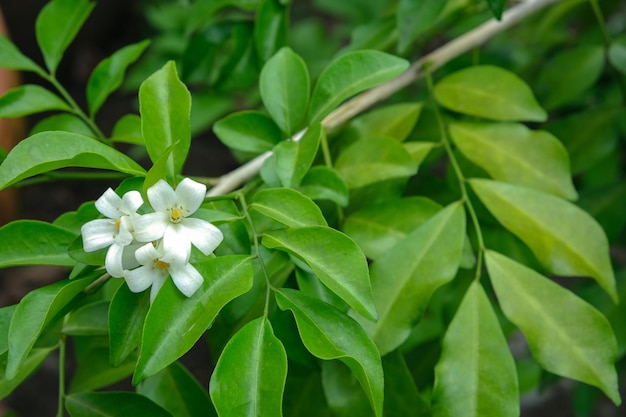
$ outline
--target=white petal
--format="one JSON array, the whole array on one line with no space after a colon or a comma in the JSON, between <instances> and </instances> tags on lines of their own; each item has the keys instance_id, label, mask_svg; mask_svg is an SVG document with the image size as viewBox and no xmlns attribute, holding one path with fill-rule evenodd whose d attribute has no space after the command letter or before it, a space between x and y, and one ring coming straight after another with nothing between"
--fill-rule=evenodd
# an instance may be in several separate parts
<instances>
[{"instance_id":1,"label":"white petal","mask_svg":"<svg viewBox=\"0 0 626 417\"><path fill-rule=\"evenodd\" d=\"M135 252L135 258L139 264L144 265L148 265L152 266L155 259L159 259L162 254L154 247L152 243L148 243L138 248Z\"/></svg>"},{"instance_id":2,"label":"white petal","mask_svg":"<svg viewBox=\"0 0 626 417\"><path fill-rule=\"evenodd\" d=\"M199 289L203 282L203 277L191 264L187 263L182 266L172 266L169 268L170 274L176 286L185 296L190 297Z\"/></svg>"},{"instance_id":3,"label":"white petal","mask_svg":"<svg viewBox=\"0 0 626 417\"><path fill-rule=\"evenodd\" d=\"M205 185L194 181L188 178L184 178L178 185L175 192L176 192L178 203L184 207L186 216L193 213L201 206L206 194L206 187Z\"/></svg>"},{"instance_id":4,"label":"white petal","mask_svg":"<svg viewBox=\"0 0 626 417\"><path fill-rule=\"evenodd\" d=\"M223 240L223 234L217 227L206 221L194 218L185 218L182 224L190 241L205 255L208 255L216 249Z\"/></svg>"},{"instance_id":5,"label":"white petal","mask_svg":"<svg viewBox=\"0 0 626 417\"><path fill-rule=\"evenodd\" d=\"M147 190L148 198L154 210L158 212L164 212L175 205L177 201L176 193L168 183L163 180L159 180L159 181Z\"/></svg>"},{"instance_id":6,"label":"white petal","mask_svg":"<svg viewBox=\"0 0 626 417\"><path fill-rule=\"evenodd\" d=\"M127 214L134 214L137 210L143 203L143 200L140 193L134 190L125 193L122 199L121 209Z\"/></svg>"},{"instance_id":7,"label":"white petal","mask_svg":"<svg viewBox=\"0 0 626 417\"><path fill-rule=\"evenodd\" d=\"M166 229L163 238L163 260L169 263L186 263L189 259L191 252L191 242L187 233L187 229L181 226L183 224L171 224Z\"/></svg>"},{"instance_id":8,"label":"white petal","mask_svg":"<svg viewBox=\"0 0 626 417\"><path fill-rule=\"evenodd\" d=\"M155 276L155 280L153 282L150 294L150 303L152 303L163 285L167 277L167 275L160 274L157 276Z\"/></svg>"},{"instance_id":9,"label":"white petal","mask_svg":"<svg viewBox=\"0 0 626 417\"><path fill-rule=\"evenodd\" d=\"M135 253L138 248L145 245L143 243L139 244L134 243L124 246L122 256L122 266L125 271L140 266L139 262L136 260Z\"/></svg>"},{"instance_id":10,"label":"white petal","mask_svg":"<svg viewBox=\"0 0 626 417\"><path fill-rule=\"evenodd\" d=\"M108 273L112 276L118 278L122 277L124 273L123 262L123 255L124 247L123 245L113 244L108 250L106 255L105 262L105 267Z\"/></svg>"},{"instance_id":11,"label":"white petal","mask_svg":"<svg viewBox=\"0 0 626 417\"><path fill-rule=\"evenodd\" d=\"M114 241L114 236L117 230L111 220L107 219L97 219L88 222L81 227L81 232L83 239L83 247L86 252L91 252L111 245Z\"/></svg>"},{"instance_id":12,"label":"white petal","mask_svg":"<svg viewBox=\"0 0 626 417\"><path fill-rule=\"evenodd\" d=\"M119 230L117 230L117 235L114 240L116 244L120 245L125 246L129 244L133 241L133 236L130 231L133 227L129 216L125 215L120 217Z\"/></svg>"},{"instance_id":13,"label":"white petal","mask_svg":"<svg viewBox=\"0 0 626 417\"><path fill-rule=\"evenodd\" d=\"M111 219L116 219L120 217L123 213L119 212L122 205L122 199L109 187L95 202L95 206L99 212Z\"/></svg>"},{"instance_id":14,"label":"white petal","mask_svg":"<svg viewBox=\"0 0 626 417\"><path fill-rule=\"evenodd\" d=\"M136 217L133 221L134 235L135 239L142 242L150 242L162 238L166 228L170 223L167 219L165 212L157 212L155 213L150 213Z\"/></svg>"},{"instance_id":15,"label":"white petal","mask_svg":"<svg viewBox=\"0 0 626 417\"><path fill-rule=\"evenodd\" d=\"M159 270L153 269L151 265L145 265L138 268L129 271L125 271L124 277L129 288L132 292L137 293L144 291L152 285L156 279L162 275Z\"/></svg>"}]
</instances>

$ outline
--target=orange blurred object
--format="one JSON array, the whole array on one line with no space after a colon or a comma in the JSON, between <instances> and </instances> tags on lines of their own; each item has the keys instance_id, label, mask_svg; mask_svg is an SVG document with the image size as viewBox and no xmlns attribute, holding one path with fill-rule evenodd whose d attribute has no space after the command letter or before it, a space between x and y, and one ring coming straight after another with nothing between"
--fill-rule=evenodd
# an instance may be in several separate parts
<instances>
[{"instance_id":1,"label":"orange blurred object","mask_svg":"<svg viewBox=\"0 0 626 417\"><path fill-rule=\"evenodd\" d=\"M0 119L0 146L8 153L25 134L26 127L24 119ZM0 190L0 226L5 224L15 219L17 215L18 208L17 193L15 189ZM0 68L0 96L2 96L6 91L19 85L20 83L20 77L17 71ZM1 8L0 10L0 33L8 38L8 31Z\"/></svg>"}]
</instances>

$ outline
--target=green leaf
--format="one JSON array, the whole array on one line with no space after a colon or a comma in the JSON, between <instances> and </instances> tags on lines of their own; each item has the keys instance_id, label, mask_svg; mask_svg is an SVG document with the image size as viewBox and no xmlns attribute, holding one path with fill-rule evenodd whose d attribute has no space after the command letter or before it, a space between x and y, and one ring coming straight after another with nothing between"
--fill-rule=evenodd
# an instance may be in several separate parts
<instances>
[{"instance_id":1,"label":"green leaf","mask_svg":"<svg viewBox=\"0 0 626 417\"><path fill-rule=\"evenodd\" d=\"M114 126L112 131L111 140L115 142L120 142L141 145L145 145L141 129L141 118L134 114L128 114L121 117Z\"/></svg>"},{"instance_id":2,"label":"green leaf","mask_svg":"<svg viewBox=\"0 0 626 417\"><path fill-rule=\"evenodd\" d=\"M137 388L137 393L142 395L150 399L176 417L207 417L216 416L216 414L206 389L202 386L197 381L186 368L177 362L174 363L158 373L144 380Z\"/></svg>"},{"instance_id":3,"label":"green leaf","mask_svg":"<svg viewBox=\"0 0 626 417\"><path fill-rule=\"evenodd\" d=\"M169 413L152 401L142 395L130 392L84 392L68 395L65 400L66 408L71 417L126 417L130 416L137 417L174 417Z\"/></svg>"},{"instance_id":4,"label":"green leaf","mask_svg":"<svg viewBox=\"0 0 626 417\"><path fill-rule=\"evenodd\" d=\"M274 188L263 190L257 193L251 201L250 208L289 227L322 226L327 226L326 220L318 206L310 199L297 191L287 188Z\"/></svg>"},{"instance_id":5,"label":"green leaf","mask_svg":"<svg viewBox=\"0 0 626 417\"><path fill-rule=\"evenodd\" d=\"M108 321L109 301L99 300L82 306L77 309L72 311L64 321L62 327L63 334L75 336L108 336Z\"/></svg>"},{"instance_id":6,"label":"green leaf","mask_svg":"<svg viewBox=\"0 0 626 417\"><path fill-rule=\"evenodd\" d=\"M44 222L32 220L19 220L10 223L0 228L0 268L22 265L50 265L71 266L76 262L69 257L67 251L69 246L76 238L75 234L63 228Z\"/></svg>"},{"instance_id":7,"label":"green leaf","mask_svg":"<svg viewBox=\"0 0 626 417\"><path fill-rule=\"evenodd\" d=\"M425 142L411 141L409 142L405 142L403 145L406 151L410 154L413 159L418 165L422 164L422 163L429 154L432 149L438 146L438 144L433 142Z\"/></svg>"},{"instance_id":8,"label":"green leaf","mask_svg":"<svg viewBox=\"0 0 626 417\"><path fill-rule=\"evenodd\" d=\"M347 366L338 361L326 361L321 364L322 372L322 387L326 401L334 417L350 417L354 416L365 417L373 417L374 413L371 407L367 397L359 381Z\"/></svg>"},{"instance_id":9,"label":"green leaf","mask_svg":"<svg viewBox=\"0 0 626 417\"><path fill-rule=\"evenodd\" d=\"M59 63L66 49L74 39L80 29L96 4L88 0L54 0L46 4L39 14L35 25L37 41L42 53L47 67L52 75L55 73Z\"/></svg>"},{"instance_id":10,"label":"green leaf","mask_svg":"<svg viewBox=\"0 0 626 417\"><path fill-rule=\"evenodd\" d=\"M6 378L10 380L17 376L38 338L47 325L93 280L89 278L75 280L63 280L50 285L33 290L22 299L14 312L9 329L9 345L6 372Z\"/></svg>"},{"instance_id":11,"label":"green leaf","mask_svg":"<svg viewBox=\"0 0 626 417\"><path fill-rule=\"evenodd\" d=\"M533 131L521 124L505 123L457 123L449 124L449 132L454 142L459 149L468 159L487 171L494 179L533 188L565 198L572 200L577 199L577 192L572 183L569 165L569 158L566 150L559 140L546 131Z\"/></svg>"},{"instance_id":12,"label":"green leaf","mask_svg":"<svg viewBox=\"0 0 626 417\"><path fill-rule=\"evenodd\" d=\"M279 49L287 44L288 18L288 9L277 0L262 0L258 9L255 22L254 33L254 40L257 53L263 63L276 53Z\"/></svg>"},{"instance_id":13,"label":"green leaf","mask_svg":"<svg viewBox=\"0 0 626 417\"><path fill-rule=\"evenodd\" d=\"M68 167L77 167L106 169L120 172L135 176L145 176L145 170L132 159L120 152L92 138L68 132L55 131L53 132L44 132L34 135L19 142L9 154L4 162L0 167L0 190L24 179L53 170Z\"/></svg>"},{"instance_id":14,"label":"green leaf","mask_svg":"<svg viewBox=\"0 0 626 417\"><path fill-rule=\"evenodd\" d=\"M350 122L349 128L354 129L356 138L376 136L384 136L402 142L407 138L413 129L421 113L423 107L423 103L401 103L381 107L366 113Z\"/></svg>"},{"instance_id":15,"label":"green leaf","mask_svg":"<svg viewBox=\"0 0 626 417\"><path fill-rule=\"evenodd\" d=\"M527 188L489 180L471 179L470 184L483 203L502 225L527 244L544 267L548 268L551 273L567 276L588 276L596 280L610 295L617 302L614 276L609 256L608 241L602 229L592 217L576 206L559 198Z\"/></svg>"},{"instance_id":16,"label":"green leaf","mask_svg":"<svg viewBox=\"0 0 626 417\"><path fill-rule=\"evenodd\" d=\"M7 306L0 308L0 354L6 353L8 349L8 333L11 319L17 306L17 304L13 305Z\"/></svg>"},{"instance_id":17,"label":"green leaf","mask_svg":"<svg viewBox=\"0 0 626 417\"><path fill-rule=\"evenodd\" d=\"M344 54L329 64L320 75L312 93L309 115L309 123L319 122L333 110L343 101L360 92L390 80L399 75L407 69L409 65L406 60L376 50L362 50Z\"/></svg>"},{"instance_id":18,"label":"green leaf","mask_svg":"<svg viewBox=\"0 0 626 417\"><path fill-rule=\"evenodd\" d=\"M343 207L347 206L349 201L349 191L345 183L337 173L336 171L325 166L314 166L308 171L302 179L299 187L300 191L309 197L314 200L329 200Z\"/></svg>"},{"instance_id":19,"label":"green leaf","mask_svg":"<svg viewBox=\"0 0 626 417\"><path fill-rule=\"evenodd\" d=\"M358 323L332 306L316 299L303 295L297 291L283 288L276 292L276 301L282 310L291 310L294 315L302 341L308 350L317 357L325 360L338 359L350 368L360 383L377 417L382 417L383 399L383 372L380 356L374 344L367 336Z\"/></svg>"},{"instance_id":20,"label":"green leaf","mask_svg":"<svg viewBox=\"0 0 626 417\"><path fill-rule=\"evenodd\" d=\"M435 370L435 384L433 394L433 416L437 417L462 415L467 417L498 416L519 416L519 398L517 374L514 361L496 315L481 285L474 280L467 291L444 336L441 356Z\"/></svg>"},{"instance_id":21,"label":"green leaf","mask_svg":"<svg viewBox=\"0 0 626 417\"><path fill-rule=\"evenodd\" d=\"M0 67L9 69L35 72L40 74L44 72L36 63L26 56L22 54L16 46L4 35L0 34Z\"/></svg>"},{"instance_id":22,"label":"green leaf","mask_svg":"<svg viewBox=\"0 0 626 417\"><path fill-rule=\"evenodd\" d=\"M79 134L85 136L94 137L94 133L88 125L76 115L68 113L61 113L48 116L40 121L31 129L30 134L31 136L41 132L52 131L64 131Z\"/></svg>"},{"instance_id":23,"label":"green leaf","mask_svg":"<svg viewBox=\"0 0 626 417\"><path fill-rule=\"evenodd\" d=\"M20 86L7 91L0 99L0 118L15 118L52 110L65 111L72 111L71 107L61 98L44 87L29 84L29 85Z\"/></svg>"},{"instance_id":24,"label":"green leaf","mask_svg":"<svg viewBox=\"0 0 626 417\"><path fill-rule=\"evenodd\" d=\"M220 417L268 416L266 417L282 416L282 400L287 372L287 355L285 349L279 339L275 337L271 324L266 318L262 317L248 323L233 336L224 349L218 361L210 381L209 387L211 398Z\"/></svg>"},{"instance_id":25,"label":"green leaf","mask_svg":"<svg viewBox=\"0 0 626 417\"><path fill-rule=\"evenodd\" d=\"M431 28L436 23L437 19L445 7L447 2L444 0L399 0L396 16L398 32L398 50L402 52L406 51L416 38Z\"/></svg>"},{"instance_id":26,"label":"green leaf","mask_svg":"<svg viewBox=\"0 0 626 417\"><path fill-rule=\"evenodd\" d=\"M326 286L367 319L374 320L378 317L373 303L366 258L354 241L342 233L327 227L312 226L308 227L292 228L268 232L263 236L262 243L265 247L280 249L303 260Z\"/></svg>"},{"instance_id":27,"label":"green leaf","mask_svg":"<svg viewBox=\"0 0 626 417\"><path fill-rule=\"evenodd\" d=\"M499 20L501 19L502 15L506 2L506 0L486 0L495 18Z\"/></svg>"},{"instance_id":28,"label":"green leaf","mask_svg":"<svg viewBox=\"0 0 626 417\"><path fill-rule=\"evenodd\" d=\"M127 285L122 285L116 292L111 301L108 316L108 320L110 344L110 363L114 366L119 366L140 344L142 331L147 313L150 306L149 299L149 292L145 292L141 294L136 294L131 292Z\"/></svg>"},{"instance_id":29,"label":"green leaf","mask_svg":"<svg viewBox=\"0 0 626 417\"><path fill-rule=\"evenodd\" d=\"M474 66L456 72L447 76L437 83L434 89L435 98L443 106L451 110L461 113L494 120L511 121L543 121L547 120L547 114L537 102L531 90L525 82L513 73L499 67L482 65L484 66Z\"/></svg>"},{"instance_id":30,"label":"green leaf","mask_svg":"<svg viewBox=\"0 0 626 417\"><path fill-rule=\"evenodd\" d=\"M187 298L174 286L171 279L166 281L151 306L145 321L142 338L142 344L136 371L132 381L137 383L163 369L187 352L205 332L225 304L249 290L252 286L253 272L249 256L234 255L211 258L204 262L195 265L204 278L203 286L191 297Z\"/></svg>"},{"instance_id":31,"label":"green leaf","mask_svg":"<svg viewBox=\"0 0 626 417\"><path fill-rule=\"evenodd\" d=\"M617 356L617 343L610 325L604 316L589 304L571 292L532 270L493 251L487 251L485 257L489 275L503 311L507 318L522 330L528 341L532 354L542 367L553 373L585 382L601 389L617 406L620 402L617 377L614 366Z\"/></svg>"},{"instance_id":32,"label":"green leaf","mask_svg":"<svg viewBox=\"0 0 626 417\"><path fill-rule=\"evenodd\" d=\"M274 149L274 161L277 174L283 186L293 188L297 187L310 168L315 158L323 132L320 124L316 124L309 127L299 141L284 141L276 145Z\"/></svg>"},{"instance_id":33,"label":"green leaf","mask_svg":"<svg viewBox=\"0 0 626 417\"><path fill-rule=\"evenodd\" d=\"M178 78L175 62L169 61L159 70L153 74L141 84L139 91L139 99L141 119L141 128L148 154L154 164L170 147L179 142L171 154L169 165L170 176L180 173L188 153L191 139L190 121L191 96L185 85Z\"/></svg>"},{"instance_id":34,"label":"green leaf","mask_svg":"<svg viewBox=\"0 0 626 417\"><path fill-rule=\"evenodd\" d=\"M149 41L144 41L138 43L129 45L117 51L107 58L100 62L92 72L87 84L86 93L90 116L94 116L111 93L117 89L122 84L127 67L137 60L150 43Z\"/></svg>"},{"instance_id":35,"label":"green leaf","mask_svg":"<svg viewBox=\"0 0 626 417\"><path fill-rule=\"evenodd\" d=\"M254 111L245 111L232 114L216 122L213 127L214 133L224 144L230 148L249 152L260 153L272 150L274 145L281 141L281 132L277 125L268 117L262 113Z\"/></svg>"},{"instance_id":36,"label":"green leaf","mask_svg":"<svg viewBox=\"0 0 626 417\"><path fill-rule=\"evenodd\" d=\"M559 108L578 100L596 83L604 68L605 55L604 46L581 46L561 52L544 65L542 70L537 79L537 91L541 101L548 110Z\"/></svg>"},{"instance_id":37,"label":"green leaf","mask_svg":"<svg viewBox=\"0 0 626 417\"><path fill-rule=\"evenodd\" d=\"M384 416L398 416L415 417L430 416L429 410L430 406L423 397L419 394L414 380L403 356L399 349L381 358L385 377L385 389Z\"/></svg>"},{"instance_id":38,"label":"green leaf","mask_svg":"<svg viewBox=\"0 0 626 417\"><path fill-rule=\"evenodd\" d=\"M285 47L279 50L264 66L260 74L259 88L263 104L276 123L287 136L291 136L301 129L306 119L309 101L310 85L309 73L305 63L300 56L295 53L289 48Z\"/></svg>"},{"instance_id":39,"label":"green leaf","mask_svg":"<svg viewBox=\"0 0 626 417\"><path fill-rule=\"evenodd\" d=\"M626 35L623 35L613 40L609 47L608 52L608 57L609 61L612 65L614 67L623 74L626 75Z\"/></svg>"},{"instance_id":40,"label":"green leaf","mask_svg":"<svg viewBox=\"0 0 626 417\"><path fill-rule=\"evenodd\" d=\"M422 197L407 197L398 199L393 199L358 210L350 214L345 220L343 227L344 232L357 242L367 257L373 260L377 260L392 250L395 245L407 235L441 210L441 206L428 198Z\"/></svg>"},{"instance_id":41,"label":"green leaf","mask_svg":"<svg viewBox=\"0 0 626 417\"><path fill-rule=\"evenodd\" d=\"M358 320L377 345L382 356L399 347L409 336L413 327L420 319L432 294L440 287L454 278L460 263L465 239L465 216L461 203L449 205L406 236L371 266L372 290L377 311L380 319L375 323Z\"/></svg>"},{"instance_id":42,"label":"green leaf","mask_svg":"<svg viewBox=\"0 0 626 417\"><path fill-rule=\"evenodd\" d=\"M24 362L17 374L13 378L9 379L5 376L5 371L7 363L7 354L6 352L0 355L0 398L4 399L17 388L32 374L36 371L53 350L57 349L57 345L52 347L38 348L33 348Z\"/></svg>"},{"instance_id":43,"label":"green leaf","mask_svg":"<svg viewBox=\"0 0 626 417\"><path fill-rule=\"evenodd\" d=\"M418 168L417 164L405 149L402 144L393 139L382 137L367 137L352 144L341 153L335 162L335 168L350 189L359 188L371 184L395 178L409 177L415 174Z\"/></svg>"}]
</instances>

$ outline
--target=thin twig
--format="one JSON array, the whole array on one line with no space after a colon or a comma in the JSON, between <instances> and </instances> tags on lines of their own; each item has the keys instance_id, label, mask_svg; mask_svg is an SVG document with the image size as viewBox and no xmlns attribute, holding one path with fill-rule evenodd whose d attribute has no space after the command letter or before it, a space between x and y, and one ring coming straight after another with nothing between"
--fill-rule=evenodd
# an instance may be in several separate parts
<instances>
[{"instance_id":1,"label":"thin twig","mask_svg":"<svg viewBox=\"0 0 626 417\"><path fill-rule=\"evenodd\" d=\"M364 92L345 103L327 116L322 122L323 128L332 129L344 123L360 113L424 76L423 68L427 63L431 72L457 57L481 45L498 33L510 28L531 14L561 0L527 0L505 11L500 21L493 19L436 49L413 63L408 70L393 80ZM216 196L228 193L236 189L249 179L258 174L263 163L272 153L268 151L234 170L220 177L216 185L208 191L207 196ZM297 141L302 134L301 132L291 140Z\"/></svg>"}]
</instances>

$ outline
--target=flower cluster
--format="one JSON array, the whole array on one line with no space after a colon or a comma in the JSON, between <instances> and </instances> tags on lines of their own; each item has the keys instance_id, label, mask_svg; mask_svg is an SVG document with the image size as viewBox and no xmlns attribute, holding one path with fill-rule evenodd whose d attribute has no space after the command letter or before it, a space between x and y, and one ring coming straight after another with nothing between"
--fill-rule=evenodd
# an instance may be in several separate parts
<instances>
[{"instance_id":1,"label":"flower cluster","mask_svg":"<svg viewBox=\"0 0 626 417\"><path fill-rule=\"evenodd\" d=\"M174 190L167 182L160 180L147 190L148 200L155 212L140 215L136 212L144 203L139 191L129 191L120 198L110 187L95 203L97 210L107 218L88 221L81 229L84 251L89 252L108 247L105 260L105 268L111 276L125 279L130 290L134 292L141 292L151 287L150 299L152 301L168 276L171 276L177 288L188 297L194 294L203 282L202 276L189 262L192 244L205 255L212 253L223 240L223 235L219 229L207 221L190 217L200 206L205 196L206 186L185 177Z\"/></svg>"}]
</instances>

